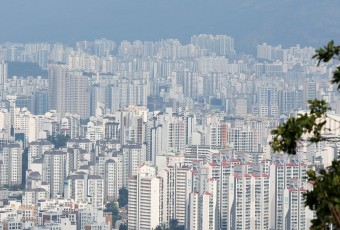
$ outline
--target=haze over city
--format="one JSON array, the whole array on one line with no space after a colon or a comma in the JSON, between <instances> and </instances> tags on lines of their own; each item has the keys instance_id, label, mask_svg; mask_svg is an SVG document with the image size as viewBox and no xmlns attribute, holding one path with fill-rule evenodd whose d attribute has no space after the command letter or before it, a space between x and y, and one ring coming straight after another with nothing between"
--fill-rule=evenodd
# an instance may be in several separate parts
<instances>
[{"instance_id":1,"label":"haze over city","mask_svg":"<svg viewBox=\"0 0 340 230\"><path fill-rule=\"evenodd\" d=\"M13 0L0 2L0 230L217 230L305 230L315 227L332 228L340 227L340 216L337 220L338 196L337 174L326 182L326 189L318 194L318 187L340 161L340 86L339 47L340 27L339 1L291 1L161 0L131 1L114 0L28 1ZM318 179L310 172L323 174Z\"/></svg>"},{"instance_id":2,"label":"haze over city","mask_svg":"<svg viewBox=\"0 0 340 230\"><path fill-rule=\"evenodd\" d=\"M227 34L237 39L236 48L245 52L254 51L257 43L267 42L276 45L281 44L287 46L298 44L317 47L328 42L331 38L335 39L340 36L339 27L340 16L337 11L340 5L339 1L331 0L321 1L309 0L295 1L291 0L279 1L272 1L268 0L258 1L214 0L210 1L200 0L178 0L166 1L152 0L142 1L102 0L98 1L82 0L66 1L68 0L52 1L37 0L27 1L2 1L2 12L0 16L0 25L2 29L0 41L24 42L41 41L65 42L69 45L77 40L94 39L104 37L117 41L126 40L147 40L156 41L160 39L176 38L183 42L189 42L190 36L194 34L206 33L217 34Z\"/></svg>"}]
</instances>

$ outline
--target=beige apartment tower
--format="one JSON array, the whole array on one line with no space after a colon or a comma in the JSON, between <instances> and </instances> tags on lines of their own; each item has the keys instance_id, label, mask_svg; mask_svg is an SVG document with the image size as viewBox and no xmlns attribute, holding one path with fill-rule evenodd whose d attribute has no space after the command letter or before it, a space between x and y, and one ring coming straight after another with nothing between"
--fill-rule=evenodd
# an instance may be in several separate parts
<instances>
[{"instance_id":1,"label":"beige apartment tower","mask_svg":"<svg viewBox=\"0 0 340 230\"><path fill-rule=\"evenodd\" d=\"M88 102L88 78L80 71L69 71L68 65L61 63L50 63L48 70L49 96L49 109L55 109L62 117L67 112L74 114L79 114L83 118L87 118L89 113Z\"/></svg>"}]
</instances>

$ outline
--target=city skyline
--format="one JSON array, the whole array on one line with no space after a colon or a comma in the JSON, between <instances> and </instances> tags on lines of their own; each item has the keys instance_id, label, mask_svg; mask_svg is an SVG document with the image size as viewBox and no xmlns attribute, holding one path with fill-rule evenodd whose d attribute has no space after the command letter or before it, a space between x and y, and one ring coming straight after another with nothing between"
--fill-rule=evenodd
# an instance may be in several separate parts
<instances>
[{"instance_id":1,"label":"city skyline","mask_svg":"<svg viewBox=\"0 0 340 230\"><path fill-rule=\"evenodd\" d=\"M193 34L189 43L182 43L177 39L167 39L154 42L137 40L117 42L103 38L90 41L78 41L72 46L61 43L3 43L0 47L0 173L0 193L4 203L2 219L4 227L13 226L18 229L24 226L31 229L49 228L72 229L118 228L121 224L129 229L154 229L162 226L169 227L174 220L180 229L196 230L253 229L308 229L314 213L304 206L303 195L310 186L306 180L306 168L326 168L339 156L337 143L324 141L315 146L303 141L299 146L297 156L291 157L273 152L270 144L273 139L271 131L291 116L296 116L308 109L307 99L322 98L334 108L326 117L326 128L335 128L328 135L340 136L340 94L329 80L334 63L318 66L313 58L316 48L297 45L287 47L262 43L256 44L256 55L240 53L235 47L236 39L229 35ZM40 76L12 76L8 74L11 61L19 63L34 63L47 72L47 79ZM127 201L122 204L122 190L127 192ZM10 198L19 193L23 198ZM117 212L111 211L110 206L116 207Z\"/></svg>"},{"instance_id":2,"label":"city skyline","mask_svg":"<svg viewBox=\"0 0 340 230\"><path fill-rule=\"evenodd\" d=\"M332 39L339 37L338 26L339 16L336 10L340 3L336 1L279 1L226 1L218 0L210 2L201 0L195 1L159 1L151 0L146 3L133 1L103 0L99 3L90 1L68 1L48 2L40 0L33 0L34 4L15 0L2 3L6 11L0 15L0 23L3 32L0 41L30 42L35 41L65 42L69 44L82 39L93 39L103 37L117 41L137 39L155 41L162 39L178 37L182 42L187 42L192 34L208 33L217 34L230 34L238 40L237 48L245 52L249 50L253 51L256 43L266 42L276 45L281 43L287 47L298 43L305 46L320 46ZM323 9L327 10L327 14L323 13Z\"/></svg>"},{"instance_id":3,"label":"city skyline","mask_svg":"<svg viewBox=\"0 0 340 230\"><path fill-rule=\"evenodd\" d=\"M315 199L319 177L311 181L310 170L324 178L339 161L340 153L340 123L339 58L340 26L339 1L331 0L320 1L224 0L147 0L143 1L121 0L63 0L55 1L37 0L27 1L13 0L1 2L0 29L0 230L280 230L308 230L317 222L329 209L320 213ZM333 51L336 57L328 60Z\"/></svg>"}]
</instances>

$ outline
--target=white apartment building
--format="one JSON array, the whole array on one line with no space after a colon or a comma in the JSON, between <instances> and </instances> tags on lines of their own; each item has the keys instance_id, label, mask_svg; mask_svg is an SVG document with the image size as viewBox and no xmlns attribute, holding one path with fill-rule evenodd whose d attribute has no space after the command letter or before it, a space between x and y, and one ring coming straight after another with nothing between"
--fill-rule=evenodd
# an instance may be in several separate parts
<instances>
[{"instance_id":1,"label":"white apartment building","mask_svg":"<svg viewBox=\"0 0 340 230\"><path fill-rule=\"evenodd\" d=\"M92 149L92 144L90 140L86 138L82 137L76 137L78 138L73 138L68 140L66 146L68 148L81 148L85 150L87 151L85 152L90 152Z\"/></svg>"},{"instance_id":2,"label":"white apartment building","mask_svg":"<svg viewBox=\"0 0 340 230\"><path fill-rule=\"evenodd\" d=\"M25 141L27 144L37 140L40 139L46 139L49 134L52 134L50 133L51 127L51 120L49 119L44 115L34 115L29 111L25 108L19 109L21 108L16 108L15 110L14 123L14 128L16 133L24 133L25 135Z\"/></svg>"},{"instance_id":3,"label":"white apartment building","mask_svg":"<svg viewBox=\"0 0 340 230\"><path fill-rule=\"evenodd\" d=\"M203 161L203 164L211 163L212 161L212 156L219 153L219 149L213 146L207 145L190 145L192 146L187 146L185 154L184 153L185 158L185 162L190 163L198 160Z\"/></svg>"},{"instance_id":4,"label":"white apartment building","mask_svg":"<svg viewBox=\"0 0 340 230\"><path fill-rule=\"evenodd\" d=\"M130 177L128 191L129 189L128 220L128 229L134 230L137 229L144 230L148 230L156 228L163 220L162 213L163 194L163 179L156 176L156 169L145 165L140 168L140 172L136 175Z\"/></svg>"},{"instance_id":5,"label":"white apartment building","mask_svg":"<svg viewBox=\"0 0 340 230\"><path fill-rule=\"evenodd\" d=\"M298 188L298 186L291 186L284 190L284 217L285 215L284 228L287 229L295 229L300 230L309 229L311 223L308 223L307 220L311 218L307 215L311 213L307 211L309 208L305 206L305 201L303 197L303 193L307 191L303 188Z\"/></svg>"},{"instance_id":6,"label":"white apartment building","mask_svg":"<svg viewBox=\"0 0 340 230\"><path fill-rule=\"evenodd\" d=\"M50 141L44 140L37 140L35 141L34 141L29 144L28 157L28 169L31 169L31 165L32 161L36 158L42 158L45 151L51 150L54 146Z\"/></svg>"},{"instance_id":7,"label":"white apartment building","mask_svg":"<svg viewBox=\"0 0 340 230\"><path fill-rule=\"evenodd\" d=\"M9 136L10 134L10 128L11 120L10 113L7 109L3 108L0 108L0 130L6 134L6 136Z\"/></svg>"},{"instance_id":8,"label":"white apartment building","mask_svg":"<svg viewBox=\"0 0 340 230\"><path fill-rule=\"evenodd\" d=\"M268 229L269 227L269 200L270 194L269 179L269 175L264 173L260 174L254 173L250 176L252 176L251 185L251 189L254 190L254 195L253 199L254 203L252 207L252 215L251 224L253 227L253 229Z\"/></svg>"},{"instance_id":9,"label":"white apartment building","mask_svg":"<svg viewBox=\"0 0 340 230\"><path fill-rule=\"evenodd\" d=\"M83 202L87 201L87 180L85 175L81 174L76 174L78 175L71 175L66 178L65 181L66 182L64 190L64 198L68 199L72 199L76 202Z\"/></svg>"},{"instance_id":10,"label":"white apartment building","mask_svg":"<svg viewBox=\"0 0 340 230\"><path fill-rule=\"evenodd\" d=\"M93 144L94 143L99 140L103 139L104 135L104 127L101 121L97 120L93 120L95 121L90 121L87 125L87 127L86 138L90 140Z\"/></svg>"},{"instance_id":11,"label":"white apartment building","mask_svg":"<svg viewBox=\"0 0 340 230\"><path fill-rule=\"evenodd\" d=\"M81 148L77 147L71 147L73 148L68 148L66 154L66 175L68 175L73 172L79 171L80 170L82 166L89 166L89 165L93 159L94 157L92 153L85 150Z\"/></svg>"},{"instance_id":12,"label":"white apartment building","mask_svg":"<svg viewBox=\"0 0 340 230\"><path fill-rule=\"evenodd\" d=\"M64 117L62 118L61 119L60 130L64 133L69 135L71 139L72 138L76 138L82 135L81 134L80 119L81 119L80 115L76 114L76 112L73 113L75 114L70 113L66 113ZM79 97L83 96L84 95L79 95Z\"/></svg>"},{"instance_id":13,"label":"white apartment building","mask_svg":"<svg viewBox=\"0 0 340 230\"><path fill-rule=\"evenodd\" d=\"M247 160L241 156L234 155L233 151L224 150L218 154L214 154L212 158L212 163L204 164L198 161L193 163L193 178L194 182L193 193L190 194L190 216L188 220L190 228L197 229L209 229L213 226L217 229L269 229L269 196L270 192L269 179L269 175L265 173L265 166L254 164ZM204 218L203 216L213 204L215 208L215 213L210 212L209 215L215 215L214 226L210 220L210 225L202 225ZM216 193L212 188L214 183L216 183ZM202 208L204 201L206 206ZM240 159L233 158L237 157Z\"/></svg>"},{"instance_id":14,"label":"white apartment building","mask_svg":"<svg viewBox=\"0 0 340 230\"><path fill-rule=\"evenodd\" d=\"M299 216L294 216L294 212L287 212L296 205L290 206L289 200L291 196L296 196L295 190L299 191L303 190L306 182L305 179L306 175L307 165L299 160L298 157L293 157L289 160L285 159L282 157L277 157L274 161L272 165L270 165L270 207L269 205L270 213L270 220L269 227L276 229L282 229L286 228L286 222L287 218L291 218L293 220L299 219ZM301 225L295 226L299 229L304 229L306 224L302 220ZM299 201L301 199L297 199L295 203ZM294 189L292 191L288 190L292 188ZM296 215L298 212L295 212ZM299 209L299 203L298 206Z\"/></svg>"},{"instance_id":15,"label":"white apartment building","mask_svg":"<svg viewBox=\"0 0 340 230\"><path fill-rule=\"evenodd\" d=\"M187 138L187 120L185 116L176 113L172 113L172 109L168 108L167 109L166 113L159 113L154 117L154 121L148 123L148 130L150 131L148 139L148 145L149 143L148 152L149 150L148 156L154 163L157 156L165 153L172 152L179 152L184 153L186 148Z\"/></svg>"},{"instance_id":16,"label":"white apartment building","mask_svg":"<svg viewBox=\"0 0 340 230\"><path fill-rule=\"evenodd\" d=\"M235 174L233 179L233 183L230 183L230 186L234 186L234 192L233 203L232 208L229 215L232 216L230 223L230 229L268 229L269 215L268 209L269 205L269 175L249 174Z\"/></svg>"},{"instance_id":17,"label":"white apartment building","mask_svg":"<svg viewBox=\"0 0 340 230\"><path fill-rule=\"evenodd\" d=\"M121 174L118 173L122 173L117 169L119 168L118 163L114 159L110 159L105 162L105 173L104 182L105 196L105 200L108 201L112 201L118 199L120 186L122 184L118 182Z\"/></svg>"},{"instance_id":18,"label":"white apartment building","mask_svg":"<svg viewBox=\"0 0 340 230\"><path fill-rule=\"evenodd\" d=\"M229 128L227 132L227 136L228 142L232 145L234 150L236 151L247 152L257 152L259 151L257 131L249 126L245 126L241 128Z\"/></svg>"},{"instance_id":19,"label":"white apartment building","mask_svg":"<svg viewBox=\"0 0 340 230\"><path fill-rule=\"evenodd\" d=\"M218 200L217 191L217 181L213 179L209 179L211 180L205 181L205 185L206 191L202 190L197 192L190 193L189 212L189 216L187 220L187 228L193 230L202 230L206 229L209 230L213 230L218 229L217 220L217 198Z\"/></svg>"},{"instance_id":20,"label":"white apartment building","mask_svg":"<svg viewBox=\"0 0 340 230\"><path fill-rule=\"evenodd\" d=\"M95 175L89 175L87 181L87 194L89 202L93 204L94 207L99 208L103 208L104 206L104 181L102 177Z\"/></svg>"},{"instance_id":21,"label":"white apartment building","mask_svg":"<svg viewBox=\"0 0 340 230\"><path fill-rule=\"evenodd\" d=\"M68 199L72 199L76 202L88 202L92 204L96 208L104 208L104 180L100 176L94 175L88 175L84 173L80 173L75 175L71 175L66 178L64 197Z\"/></svg>"},{"instance_id":22,"label":"white apartment building","mask_svg":"<svg viewBox=\"0 0 340 230\"><path fill-rule=\"evenodd\" d=\"M66 153L60 150L51 150L45 152L43 158L43 169L42 178L43 182L45 182L49 184L50 197L53 198L62 197L64 192L64 180L66 177Z\"/></svg>"},{"instance_id":23,"label":"white apartment building","mask_svg":"<svg viewBox=\"0 0 340 230\"><path fill-rule=\"evenodd\" d=\"M66 100L67 102L66 93L66 80L68 73L68 65L59 63L52 63L48 65L48 83L50 86L54 86L49 91L48 99L49 101L48 102L50 109L56 109L62 116L67 112L66 109Z\"/></svg>"},{"instance_id":24,"label":"white apartment building","mask_svg":"<svg viewBox=\"0 0 340 230\"><path fill-rule=\"evenodd\" d=\"M2 149L0 151L0 185L2 186L6 185L10 186L17 185L21 185L22 181L22 157L23 151L22 147L18 144L16 143L12 143L14 144L8 144L4 145Z\"/></svg>"},{"instance_id":25,"label":"white apartment building","mask_svg":"<svg viewBox=\"0 0 340 230\"><path fill-rule=\"evenodd\" d=\"M0 85L3 86L4 86L7 80L8 74L8 64L3 61L0 64Z\"/></svg>"},{"instance_id":26,"label":"white apartment building","mask_svg":"<svg viewBox=\"0 0 340 230\"><path fill-rule=\"evenodd\" d=\"M41 188L37 188L33 189L26 189L24 192L22 200L22 205L25 206L30 207L28 206L36 205L36 203L40 200L46 200L48 197L48 193L45 189Z\"/></svg>"},{"instance_id":27,"label":"white apartment building","mask_svg":"<svg viewBox=\"0 0 340 230\"><path fill-rule=\"evenodd\" d=\"M129 144L131 145L126 145L122 146L123 164L124 164L123 171L125 178L129 178L129 176L137 174L141 165L145 163L146 159L146 147L143 143L143 145Z\"/></svg>"},{"instance_id":28,"label":"white apartment building","mask_svg":"<svg viewBox=\"0 0 340 230\"><path fill-rule=\"evenodd\" d=\"M164 182L164 196L166 196L166 204L164 209L165 215L166 223L172 219L177 219L180 225L186 225L189 214L188 210L189 200L189 195L192 191L192 171L191 167L186 166L178 164L174 164L176 165L170 166L170 165L160 172L159 171L159 176L163 178Z\"/></svg>"}]
</instances>

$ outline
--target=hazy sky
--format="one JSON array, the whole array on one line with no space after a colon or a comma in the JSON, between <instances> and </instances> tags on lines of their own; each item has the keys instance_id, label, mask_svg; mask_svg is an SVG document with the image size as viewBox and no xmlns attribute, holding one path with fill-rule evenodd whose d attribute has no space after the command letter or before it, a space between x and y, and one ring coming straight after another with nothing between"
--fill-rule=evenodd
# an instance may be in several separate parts
<instances>
[{"instance_id":1,"label":"hazy sky","mask_svg":"<svg viewBox=\"0 0 340 230\"><path fill-rule=\"evenodd\" d=\"M252 48L257 43L265 41L274 44L281 43L286 46L298 43L305 45L319 46L332 39L339 40L340 36L340 0L218 0L0 0L0 42L7 41L18 41L22 42L37 41L60 41L72 44L77 40L84 40L104 37L118 41L125 39L130 40L158 40L164 38L177 38L184 42L188 42L191 35L200 33L227 34L235 37L237 47Z\"/></svg>"}]
</instances>

